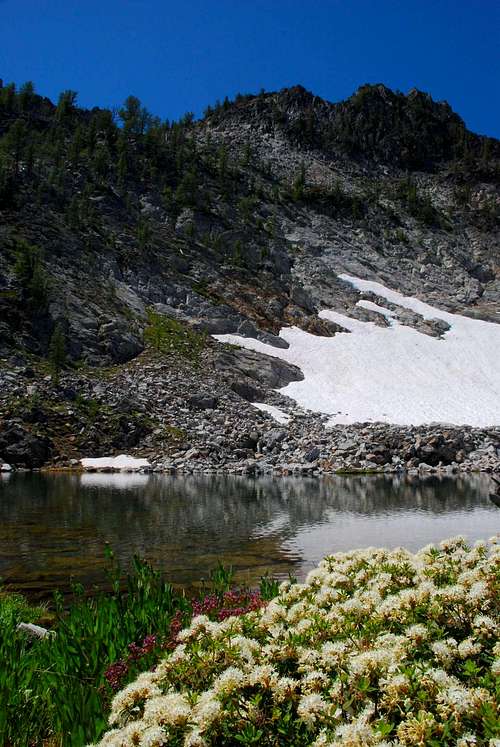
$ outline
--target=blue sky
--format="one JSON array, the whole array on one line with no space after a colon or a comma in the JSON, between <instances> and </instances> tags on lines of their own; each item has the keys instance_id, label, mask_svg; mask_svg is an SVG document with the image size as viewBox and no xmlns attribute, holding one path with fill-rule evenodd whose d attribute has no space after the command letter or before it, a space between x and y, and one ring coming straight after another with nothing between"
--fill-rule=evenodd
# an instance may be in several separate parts
<instances>
[{"instance_id":1,"label":"blue sky","mask_svg":"<svg viewBox=\"0 0 500 747\"><path fill-rule=\"evenodd\" d=\"M39 93L55 98L62 89L76 89L81 106L116 106L132 93L161 118L177 118L188 110L200 115L207 104L234 94L278 89L298 83L333 102L349 96L361 83L380 82L405 92L413 86L429 92L437 100L446 99L474 131L500 138L500 0L183 0L0 0L0 78L19 83L32 79Z\"/></svg>"}]
</instances>

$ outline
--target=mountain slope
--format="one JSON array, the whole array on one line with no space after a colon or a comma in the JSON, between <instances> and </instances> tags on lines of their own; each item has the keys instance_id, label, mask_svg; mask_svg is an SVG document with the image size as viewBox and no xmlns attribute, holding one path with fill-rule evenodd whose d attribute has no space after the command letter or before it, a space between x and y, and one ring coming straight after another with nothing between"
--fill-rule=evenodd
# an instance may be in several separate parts
<instances>
[{"instance_id":1,"label":"mountain slope","mask_svg":"<svg viewBox=\"0 0 500 747\"><path fill-rule=\"evenodd\" d=\"M273 357L250 359L245 351L228 349L204 338L202 334L237 334L284 350L280 329L293 325L313 335L330 336L346 330L341 318L318 313L325 310L384 327L388 319L359 300L358 291L338 277L343 273L374 281L447 311L496 323L500 309L500 143L471 133L449 106L415 90L404 96L381 86L364 86L347 101L332 105L299 87L244 97L207 109L204 119L161 124L132 97L123 105L118 122L108 110L79 110L72 92L63 92L57 105L36 95L29 86L0 88L0 352L7 381L14 366L33 370L35 392L52 339L51 367L58 366L54 348L55 331L64 338L69 366L62 379L81 375L102 383L104 365L130 365L149 346L167 352L171 371L202 355L230 401L259 400L280 404L271 390L302 379L303 373ZM67 448L71 429L58 437L44 422L35 425L16 415L15 394L9 384L2 395L3 422L49 438L51 455L79 453ZM444 332L440 325L399 307L394 321L438 338ZM115 434L95 448L98 452L127 445L125 437ZM131 407L126 413L137 420L137 434L148 428ZM63 419L52 407L49 423Z\"/></svg>"}]
</instances>

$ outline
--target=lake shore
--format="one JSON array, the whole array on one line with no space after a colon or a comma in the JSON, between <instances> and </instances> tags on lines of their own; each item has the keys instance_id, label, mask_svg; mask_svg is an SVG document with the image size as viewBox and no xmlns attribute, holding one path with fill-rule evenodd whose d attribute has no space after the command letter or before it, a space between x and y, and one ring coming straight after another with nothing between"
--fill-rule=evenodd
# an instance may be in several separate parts
<instances>
[{"instance_id":1,"label":"lake shore","mask_svg":"<svg viewBox=\"0 0 500 747\"><path fill-rule=\"evenodd\" d=\"M62 372L57 382L42 369L0 361L0 468L81 469L81 459L111 459L123 454L143 461L149 471L170 474L316 475L341 473L452 473L479 471L500 472L500 425L477 428L465 424L431 423L423 426L372 422L333 425L329 416L305 410L275 389L283 383L283 371L274 372L277 359L263 356L252 358L253 353L209 343L198 366L147 352L125 365L107 369L85 369ZM269 365L267 386L258 385L252 377L266 370Z\"/></svg>"}]
</instances>

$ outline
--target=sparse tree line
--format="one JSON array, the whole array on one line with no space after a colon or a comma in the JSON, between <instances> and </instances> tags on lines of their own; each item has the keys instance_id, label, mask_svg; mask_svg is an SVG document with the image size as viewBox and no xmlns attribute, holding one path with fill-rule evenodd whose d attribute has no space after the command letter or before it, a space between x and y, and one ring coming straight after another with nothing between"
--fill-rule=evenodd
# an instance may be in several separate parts
<instances>
[{"instance_id":1,"label":"sparse tree line","mask_svg":"<svg viewBox=\"0 0 500 747\"><path fill-rule=\"evenodd\" d=\"M307 183L305 165L301 165L291 184L283 184L273 176L269 164L261 163L248 142L244 147L237 162L224 143L213 142L209 132L202 138L197 134L193 113L188 113L177 122L163 121L152 115L136 96L129 96L117 110L101 109L83 110L77 107L77 92L70 90L62 91L56 106L35 93L33 83L27 82L18 89L11 83L0 88L0 209L12 203L23 185L35 190L39 205L55 202L64 210L71 228L80 229L99 220L93 196L112 188L120 195L129 214L134 192L143 185L161 195L161 205L173 222L186 207L210 212L215 200L229 201L236 195L244 223L251 223L251 213L259 199L304 201L314 208L351 216L355 221L363 218L370 204L365 196L345 191L339 181L327 190ZM420 193L412 179L401 180L398 198L410 215L431 224L436 222L436 215L428 195ZM317 128L314 99L308 104L305 93L304 111L294 119L291 137L306 146L315 144L312 134ZM474 148L466 130L453 120L450 133L455 155L462 157L465 166L473 160ZM257 96L238 94L233 104L227 98L206 110L205 118L216 118L232 108L253 101L262 107L267 95L263 91ZM465 193L471 189L471 182L459 168L457 174L457 207L469 204ZM375 123L377 109L368 107L357 137L371 125L369 138L377 137ZM277 123L286 120L284 104L273 98L265 110ZM360 106L373 95L370 87L364 87L352 99L352 107ZM492 148L490 138L481 140L480 164L488 163ZM149 242L143 225L137 225L138 248L146 248ZM401 100L396 96L395 125L403 119ZM422 105L418 96L412 104L416 112ZM331 146L332 136L318 145ZM492 204L490 214L496 213Z\"/></svg>"}]
</instances>

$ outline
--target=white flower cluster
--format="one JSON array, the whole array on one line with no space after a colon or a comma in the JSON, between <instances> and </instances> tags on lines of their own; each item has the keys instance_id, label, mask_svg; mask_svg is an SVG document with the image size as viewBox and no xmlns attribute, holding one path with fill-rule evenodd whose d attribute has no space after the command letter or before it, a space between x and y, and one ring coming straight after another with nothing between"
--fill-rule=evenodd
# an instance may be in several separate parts
<instances>
[{"instance_id":1,"label":"white flower cluster","mask_svg":"<svg viewBox=\"0 0 500 747\"><path fill-rule=\"evenodd\" d=\"M495 694L500 673L499 615L500 583L500 548L495 539L468 547L462 538L455 538L413 554L402 548L393 551L371 548L328 556L301 584L282 583L278 596L263 609L217 623L199 615L179 637L182 642L153 672L144 673L114 697L110 718L112 729L100 740L101 747L159 747L172 744L199 747L237 743L234 735L248 735L248 743L307 745L318 747L406 746L431 744L499 747L494 728L497 709Z\"/></svg>"}]
</instances>

